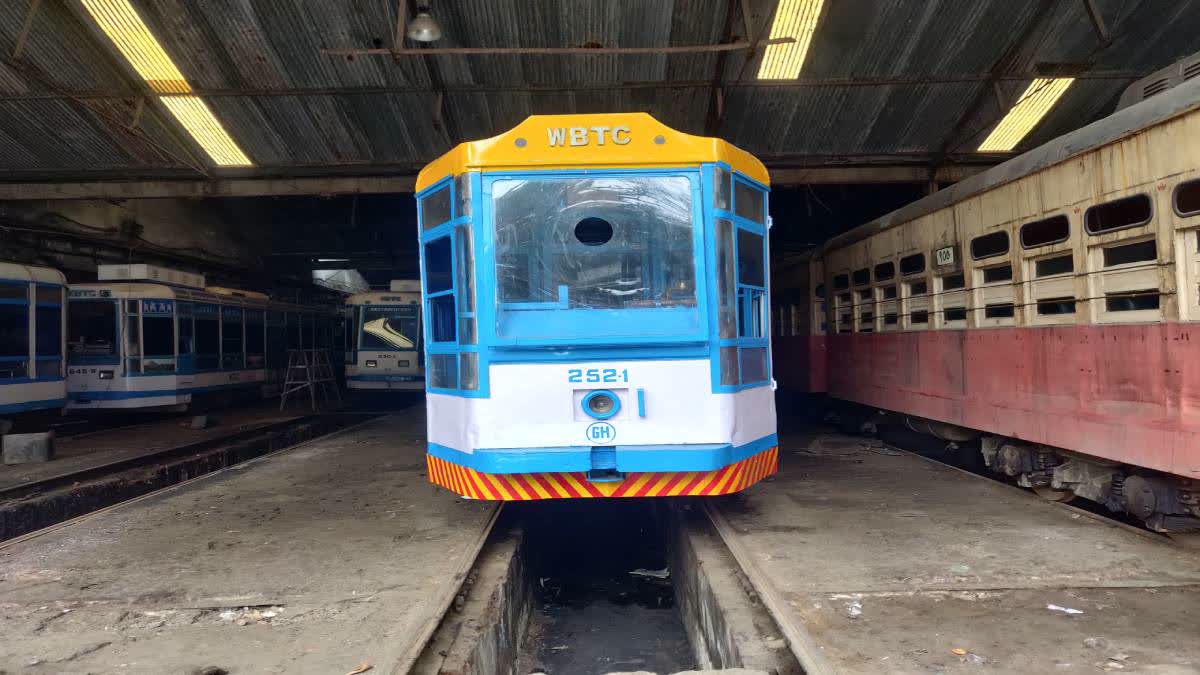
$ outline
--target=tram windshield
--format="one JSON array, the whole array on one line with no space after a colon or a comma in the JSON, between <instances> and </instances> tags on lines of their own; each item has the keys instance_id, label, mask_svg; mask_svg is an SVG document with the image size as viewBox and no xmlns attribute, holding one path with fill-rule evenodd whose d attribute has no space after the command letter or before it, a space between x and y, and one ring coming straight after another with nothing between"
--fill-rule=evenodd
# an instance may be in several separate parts
<instances>
[{"instance_id":1,"label":"tram windshield","mask_svg":"<svg viewBox=\"0 0 1200 675\"><path fill-rule=\"evenodd\" d=\"M667 309L690 317L672 329L692 330L697 303L691 180L683 176L632 176L624 177L504 179L493 184L497 300L502 314L555 309L590 310ZM513 333L529 333L512 324ZM501 333L506 324L501 316Z\"/></svg>"},{"instance_id":2,"label":"tram windshield","mask_svg":"<svg viewBox=\"0 0 1200 675\"><path fill-rule=\"evenodd\" d=\"M419 333L418 322L418 305L400 306L361 306L361 326L360 349L365 350L392 351L415 351Z\"/></svg>"},{"instance_id":3,"label":"tram windshield","mask_svg":"<svg viewBox=\"0 0 1200 675\"><path fill-rule=\"evenodd\" d=\"M112 300L86 300L72 299L68 305L68 363L75 364L102 363L117 360L117 302Z\"/></svg>"}]
</instances>

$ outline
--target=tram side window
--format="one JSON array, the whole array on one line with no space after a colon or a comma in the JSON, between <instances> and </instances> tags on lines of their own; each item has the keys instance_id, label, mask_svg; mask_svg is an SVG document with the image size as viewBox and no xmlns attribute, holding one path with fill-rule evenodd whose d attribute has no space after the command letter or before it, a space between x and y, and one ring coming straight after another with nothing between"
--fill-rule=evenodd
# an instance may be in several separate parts
<instances>
[{"instance_id":1,"label":"tram side window","mask_svg":"<svg viewBox=\"0 0 1200 675\"><path fill-rule=\"evenodd\" d=\"M29 339L29 326L28 283L16 283L0 282L0 379L9 379L28 377Z\"/></svg>"},{"instance_id":2,"label":"tram side window","mask_svg":"<svg viewBox=\"0 0 1200 675\"><path fill-rule=\"evenodd\" d=\"M1009 249L1009 239L1008 232L1002 230L974 238L970 243L972 257L977 260L1004 255L1008 253Z\"/></svg>"},{"instance_id":3,"label":"tram side window","mask_svg":"<svg viewBox=\"0 0 1200 675\"><path fill-rule=\"evenodd\" d=\"M429 298L429 321L432 342L454 342L456 338L456 326L453 289L452 239L448 236L439 238L425 244L425 261L426 293Z\"/></svg>"},{"instance_id":4,"label":"tram side window","mask_svg":"<svg viewBox=\"0 0 1200 675\"><path fill-rule=\"evenodd\" d=\"M1174 205L1178 214L1185 217L1192 216L1200 214L1200 180L1192 180L1181 184L1176 189L1174 193Z\"/></svg>"},{"instance_id":5,"label":"tram side window","mask_svg":"<svg viewBox=\"0 0 1200 675\"><path fill-rule=\"evenodd\" d=\"M195 367L195 338L192 303L176 303L176 320L177 326L176 349L178 362L177 370L181 372L192 372Z\"/></svg>"},{"instance_id":6,"label":"tram side window","mask_svg":"<svg viewBox=\"0 0 1200 675\"><path fill-rule=\"evenodd\" d=\"M750 185L739 180L734 180L735 211L738 216L759 224L764 223L764 193Z\"/></svg>"},{"instance_id":7,"label":"tram side window","mask_svg":"<svg viewBox=\"0 0 1200 675\"><path fill-rule=\"evenodd\" d=\"M143 368L145 372L171 372L175 370L174 338L174 320L172 316L144 314L142 318L143 342Z\"/></svg>"},{"instance_id":8,"label":"tram side window","mask_svg":"<svg viewBox=\"0 0 1200 675\"><path fill-rule=\"evenodd\" d=\"M264 365L264 312L260 310L247 310L245 317L245 331L246 337L245 341L246 367L250 369L262 369Z\"/></svg>"},{"instance_id":9,"label":"tram side window","mask_svg":"<svg viewBox=\"0 0 1200 675\"><path fill-rule=\"evenodd\" d=\"M222 331L222 345L222 368L226 370L236 370L244 367L243 314L241 308L227 307L222 307L221 315Z\"/></svg>"},{"instance_id":10,"label":"tram side window","mask_svg":"<svg viewBox=\"0 0 1200 675\"><path fill-rule=\"evenodd\" d=\"M38 284L35 288L36 307L35 311L36 327L35 345L36 363L36 376L41 378L62 376L61 362L62 358L62 295L63 291L61 287Z\"/></svg>"},{"instance_id":11,"label":"tram side window","mask_svg":"<svg viewBox=\"0 0 1200 675\"><path fill-rule=\"evenodd\" d=\"M141 372L142 339L140 327L140 302L136 300L125 300L125 319L123 330L124 353L126 360L126 373L134 373Z\"/></svg>"},{"instance_id":12,"label":"tram side window","mask_svg":"<svg viewBox=\"0 0 1200 675\"><path fill-rule=\"evenodd\" d=\"M448 183L446 186L422 198L420 204L422 229L429 229L449 220L451 216L451 195Z\"/></svg>"},{"instance_id":13,"label":"tram side window","mask_svg":"<svg viewBox=\"0 0 1200 675\"><path fill-rule=\"evenodd\" d=\"M202 371L219 369L220 361L220 327L218 319L218 307L214 305L203 305L199 304L194 307L195 317L196 369Z\"/></svg>"},{"instance_id":14,"label":"tram side window","mask_svg":"<svg viewBox=\"0 0 1200 675\"><path fill-rule=\"evenodd\" d=\"M1152 206L1150 198L1144 194L1138 194L1090 207L1084 212L1085 229L1091 234L1098 234L1115 230L1138 226L1148 223L1152 215Z\"/></svg>"},{"instance_id":15,"label":"tram side window","mask_svg":"<svg viewBox=\"0 0 1200 675\"><path fill-rule=\"evenodd\" d=\"M267 313L266 346L267 352L266 356L268 369L281 369L285 367L287 362L287 342L285 334L286 316L283 312L272 311ZM350 330L350 335L357 334Z\"/></svg>"},{"instance_id":16,"label":"tram side window","mask_svg":"<svg viewBox=\"0 0 1200 675\"><path fill-rule=\"evenodd\" d=\"M115 364L117 357L117 303L110 300L86 300L72 299L68 306L68 363L75 365L104 364ZM0 333L5 323L0 321Z\"/></svg>"}]
</instances>

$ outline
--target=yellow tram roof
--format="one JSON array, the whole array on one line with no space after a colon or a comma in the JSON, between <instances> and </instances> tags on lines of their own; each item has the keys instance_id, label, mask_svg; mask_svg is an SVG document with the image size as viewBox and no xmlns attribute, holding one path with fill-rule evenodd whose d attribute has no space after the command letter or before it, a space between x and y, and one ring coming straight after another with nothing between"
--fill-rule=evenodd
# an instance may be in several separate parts
<instances>
[{"instance_id":1,"label":"yellow tram roof","mask_svg":"<svg viewBox=\"0 0 1200 675\"><path fill-rule=\"evenodd\" d=\"M486 139L461 143L423 168L417 177L416 190L420 192L443 178L472 170L522 170L590 168L648 168L689 167L708 162L725 162L733 169L765 185L769 185L769 176L763 164L751 154L721 139L686 134L666 126L647 113L613 113L609 114L533 115L508 132Z\"/></svg>"}]
</instances>

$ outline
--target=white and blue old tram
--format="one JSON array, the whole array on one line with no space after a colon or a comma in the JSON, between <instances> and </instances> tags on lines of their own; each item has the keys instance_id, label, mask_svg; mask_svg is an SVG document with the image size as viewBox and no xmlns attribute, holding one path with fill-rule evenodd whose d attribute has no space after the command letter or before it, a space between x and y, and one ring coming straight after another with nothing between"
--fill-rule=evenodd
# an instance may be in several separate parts
<instances>
[{"instance_id":1,"label":"white and blue old tram","mask_svg":"<svg viewBox=\"0 0 1200 675\"><path fill-rule=\"evenodd\" d=\"M334 314L317 309L275 302L259 293L205 286L203 276L145 265L100 265L98 283L71 284L68 291L67 354L67 410L73 412L100 409L183 409L197 397L247 391L267 395L278 392L286 369L288 349L331 348Z\"/></svg>"},{"instance_id":2,"label":"white and blue old tram","mask_svg":"<svg viewBox=\"0 0 1200 675\"><path fill-rule=\"evenodd\" d=\"M428 465L430 480L468 498L501 500L639 496L714 495L739 491L776 471L777 443L767 312L767 171L755 157L721 140L682 134L641 113L532 117L503 135L458 146L422 170L417 183L427 358Z\"/></svg>"},{"instance_id":3,"label":"white and blue old tram","mask_svg":"<svg viewBox=\"0 0 1200 675\"><path fill-rule=\"evenodd\" d=\"M418 391L424 389L424 362L421 346L422 339L420 325L421 303L420 282L416 280L392 280L389 291L373 291L354 294L346 299L349 344L347 345L346 378L349 389Z\"/></svg>"},{"instance_id":4,"label":"white and blue old tram","mask_svg":"<svg viewBox=\"0 0 1200 675\"><path fill-rule=\"evenodd\" d=\"M61 409L66 401L63 367L64 303L65 277L56 269L0 262L0 421L10 421L37 411Z\"/></svg>"}]
</instances>

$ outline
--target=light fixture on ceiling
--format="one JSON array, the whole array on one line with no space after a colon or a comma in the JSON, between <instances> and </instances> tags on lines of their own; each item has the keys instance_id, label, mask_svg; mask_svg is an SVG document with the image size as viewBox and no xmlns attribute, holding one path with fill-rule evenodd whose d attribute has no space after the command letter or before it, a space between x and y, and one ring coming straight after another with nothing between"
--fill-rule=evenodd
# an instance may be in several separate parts
<instances>
[{"instance_id":1,"label":"light fixture on ceiling","mask_svg":"<svg viewBox=\"0 0 1200 675\"><path fill-rule=\"evenodd\" d=\"M168 111L207 154L215 165L223 167L238 167L253 166L251 161L227 132L204 101L192 93L192 88L128 0L82 0L82 4L98 25Z\"/></svg>"},{"instance_id":2,"label":"light fixture on ceiling","mask_svg":"<svg viewBox=\"0 0 1200 675\"><path fill-rule=\"evenodd\" d=\"M418 6L416 16L410 21L407 31L408 38L420 42L433 42L439 40L442 35L442 30L438 22L432 17L428 4L422 4Z\"/></svg>"},{"instance_id":3,"label":"light fixture on ceiling","mask_svg":"<svg viewBox=\"0 0 1200 675\"><path fill-rule=\"evenodd\" d=\"M802 68L824 4L824 0L779 0L768 38L793 38L794 42L768 46L759 67L757 78L767 80L794 79L798 78Z\"/></svg>"},{"instance_id":4,"label":"light fixture on ceiling","mask_svg":"<svg viewBox=\"0 0 1200 675\"><path fill-rule=\"evenodd\" d=\"M1038 78L1034 80L978 148L976 152L1009 152L1039 123L1057 102L1073 82L1074 78Z\"/></svg>"}]
</instances>

